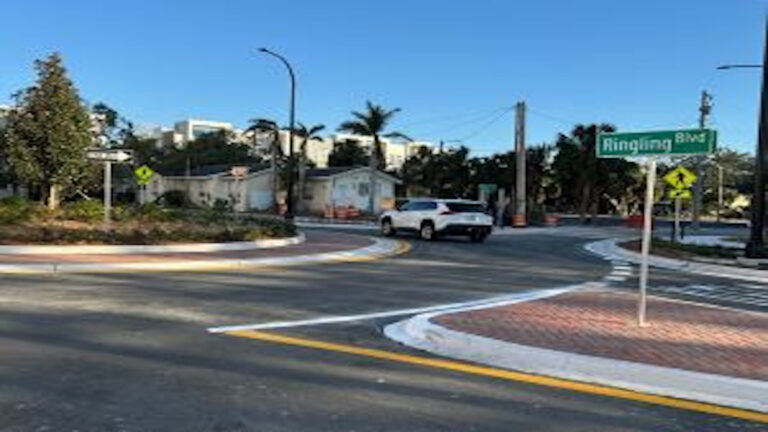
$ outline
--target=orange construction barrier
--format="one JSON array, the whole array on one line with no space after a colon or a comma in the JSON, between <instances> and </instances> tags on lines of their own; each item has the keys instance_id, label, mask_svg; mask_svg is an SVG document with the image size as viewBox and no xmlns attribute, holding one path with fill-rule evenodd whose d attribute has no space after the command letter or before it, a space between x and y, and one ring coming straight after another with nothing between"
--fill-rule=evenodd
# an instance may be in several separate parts
<instances>
[{"instance_id":1,"label":"orange construction barrier","mask_svg":"<svg viewBox=\"0 0 768 432\"><path fill-rule=\"evenodd\" d=\"M513 227L518 228L522 228L526 227L526 216L523 214L515 214L513 217Z\"/></svg>"},{"instance_id":2,"label":"orange construction barrier","mask_svg":"<svg viewBox=\"0 0 768 432\"><path fill-rule=\"evenodd\" d=\"M360 210L355 207L351 206L347 207L347 218L358 218L360 215Z\"/></svg>"},{"instance_id":3,"label":"orange construction barrier","mask_svg":"<svg viewBox=\"0 0 768 432\"><path fill-rule=\"evenodd\" d=\"M558 225L559 221L559 217L558 215L550 214L545 214L545 225L550 227L554 227Z\"/></svg>"}]
</instances>

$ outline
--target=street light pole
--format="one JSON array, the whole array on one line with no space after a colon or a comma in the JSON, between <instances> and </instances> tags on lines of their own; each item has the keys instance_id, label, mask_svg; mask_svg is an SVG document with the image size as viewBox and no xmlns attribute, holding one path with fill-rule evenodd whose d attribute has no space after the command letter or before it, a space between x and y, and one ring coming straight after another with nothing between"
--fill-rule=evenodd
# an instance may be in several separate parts
<instances>
[{"instance_id":1,"label":"street light pole","mask_svg":"<svg viewBox=\"0 0 768 432\"><path fill-rule=\"evenodd\" d=\"M288 169L289 173L288 178L285 219L289 220L293 220L294 216L294 195L293 191L294 187L294 151L295 95L295 76L292 68L289 62L282 56L265 48L259 48L259 51L277 58L285 65L290 77L290 98L289 121L289 158Z\"/></svg>"},{"instance_id":2,"label":"street light pole","mask_svg":"<svg viewBox=\"0 0 768 432\"><path fill-rule=\"evenodd\" d=\"M761 94L760 116L758 138L756 153L756 163L754 192L752 206L752 223L750 239L746 252L747 256L755 258L764 257L768 254L765 249L764 240L764 234L766 203L766 163L768 163L768 88L765 88L768 84L768 28L766 28L766 39L764 43L763 71Z\"/></svg>"},{"instance_id":3,"label":"street light pole","mask_svg":"<svg viewBox=\"0 0 768 432\"><path fill-rule=\"evenodd\" d=\"M720 66L716 69L722 70L744 68L762 68L761 100L760 107L758 138L756 153L755 180L751 209L751 227L750 238L745 251L747 257L759 258L768 256L768 252L765 248L765 241L764 237L766 213L766 184L768 173L766 166L768 162L768 26L766 32L766 39L764 45L763 65L745 64Z\"/></svg>"}]
</instances>

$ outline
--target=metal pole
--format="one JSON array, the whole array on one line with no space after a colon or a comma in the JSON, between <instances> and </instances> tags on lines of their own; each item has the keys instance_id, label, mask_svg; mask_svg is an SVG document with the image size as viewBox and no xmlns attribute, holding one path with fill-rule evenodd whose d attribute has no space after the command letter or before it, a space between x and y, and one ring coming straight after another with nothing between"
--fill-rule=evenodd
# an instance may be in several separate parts
<instances>
[{"instance_id":1,"label":"metal pole","mask_svg":"<svg viewBox=\"0 0 768 432\"><path fill-rule=\"evenodd\" d=\"M764 243L764 230L766 214L766 188L768 156L768 88L765 88L768 84L768 25L766 31L766 39L764 49L762 86L758 138L756 153L755 180L751 209L752 217L750 240L747 246L746 253L747 257L758 258L767 255Z\"/></svg>"},{"instance_id":2,"label":"metal pole","mask_svg":"<svg viewBox=\"0 0 768 432\"><path fill-rule=\"evenodd\" d=\"M525 102L521 101L516 104L515 141L516 169L515 218L513 225L515 227L526 227L526 159L525 136Z\"/></svg>"},{"instance_id":3,"label":"metal pole","mask_svg":"<svg viewBox=\"0 0 768 432\"><path fill-rule=\"evenodd\" d=\"M721 222L721 217L723 206L723 199L724 201L723 192L724 192L723 187L723 172L722 165L718 164L717 166L718 172L718 199L717 218L717 222Z\"/></svg>"},{"instance_id":4,"label":"metal pole","mask_svg":"<svg viewBox=\"0 0 768 432\"><path fill-rule=\"evenodd\" d=\"M674 241L679 243L680 239L680 221L681 203L681 199L678 195L675 199L675 211L674 234Z\"/></svg>"},{"instance_id":5,"label":"metal pole","mask_svg":"<svg viewBox=\"0 0 768 432\"><path fill-rule=\"evenodd\" d=\"M651 157L648 163L647 184L644 211L644 221L642 241L642 257L640 273L638 309L637 312L637 324L640 328L646 326L646 296L648 276L648 263L651 239L652 223L652 212L654 200L656 173L656 157Z\"/></svg>"},{"instance_id":6,"label":"metal pole","mask_svg":"<svg viewBox=\"0 0 768 432\"><path fill-rule=\"evenodd\" d=\"M104 164L104 223L109 224L111 220L111 187L112 167L111 162L107 161Z\"/></svg>"},{"instance_id":7,"label":"metal pole","mask_svg":"<svg viewBox=\"0 0 768 432\"><path fill-rule=\"evenodd\" d=\"M692 224L691 228L695 230L699 230L702 204L703 186L703 171L702 169L704 156L697 156L695 159L695 168L697 179L693 187L693 211ZM699 128L702 129L705 127L707 117L711 111L711 96L706 90L702 90L699 111L700 111L699 122Z\"/></svg>"},{"instance_id":8,"label":"metal pole","mask_svg":"<svg viewBox=\"0 0 768 432\"><path fill-rule=\"evenodd\" d=\"M286 208L285 219L292 220L294 216L294 192L293 194L295 172L294 167L294 151L295 107L295 74L289 62L282 56L265 48L259 48L260 51L273 56L279 59L284 64L288 71L290 78L290 95L289 118L289 153L288 174L288 181L286 199Z\"/></svg>"}]
</instances>

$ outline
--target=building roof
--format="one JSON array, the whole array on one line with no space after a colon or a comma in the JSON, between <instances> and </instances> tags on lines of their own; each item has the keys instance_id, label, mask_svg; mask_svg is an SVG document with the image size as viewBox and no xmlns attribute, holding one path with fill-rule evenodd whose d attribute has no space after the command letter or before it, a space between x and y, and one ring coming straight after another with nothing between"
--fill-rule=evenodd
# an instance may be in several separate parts
<instances>
[{"instance_id":1,"label":"building roof","mask_svg":"<svg viewBox=\"0 0 768 432\"><path fill-rule=\"evenodd\" d=\"M267 169L269 165L261 164L241 164L234 163L230 164L220 164L200 166L191 168L188 176L186 170L186 169L161 172L161 175L166 176L189 177L206 177L218 175L226 175L232 167L239 166L247 166L249 169L249 174L251 174Z\"/></svg>"},{"instance_id":2,"label":"building roof","mask_svg":"<svg viewBox=\"0 0 768 432\"><path fill-rule=\"evenodd\" d=\"M306 174L308 179L320 179L329 178L346 174L363 170L367 171L368 167L358 165L356 166L340 167L318 168L309 169ZM382 171L378 171L378 175L388 178L395 183L400 184L401 180L392 175Z\"/></svg>"}]
</instances>

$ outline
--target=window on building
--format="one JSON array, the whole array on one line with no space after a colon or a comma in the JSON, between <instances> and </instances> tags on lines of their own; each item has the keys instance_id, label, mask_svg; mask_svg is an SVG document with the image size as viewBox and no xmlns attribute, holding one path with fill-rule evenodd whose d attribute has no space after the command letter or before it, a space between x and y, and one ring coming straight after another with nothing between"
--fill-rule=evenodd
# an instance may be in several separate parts
<instances>
[{"instance_id":1,"label":"window on building","mask_svg":"<svg viewBox=\"0 0 768 432\"><path fill-rule=\"evenodd\" d=\"M369 183L365 182L360 182L362 183L358 183L358 194L361 196L368 196L370 191L369 187Z\"/></svg>"}]
</instances>

